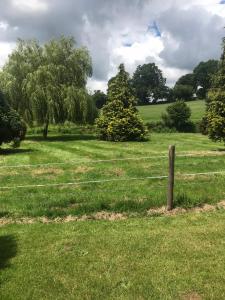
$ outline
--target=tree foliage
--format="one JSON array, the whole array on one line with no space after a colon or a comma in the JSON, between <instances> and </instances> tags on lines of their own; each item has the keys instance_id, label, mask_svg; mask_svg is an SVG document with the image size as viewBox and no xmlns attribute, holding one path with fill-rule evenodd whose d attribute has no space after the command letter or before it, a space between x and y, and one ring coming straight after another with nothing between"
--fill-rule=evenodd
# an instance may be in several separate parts
<instances>
[{"instance_id":1,"label":"tree foliage","mask_svg":"<svg viewBox=\"0 0 225 300\"><path fill-rule=\"evenodd\" d=\"M138 100L138 103L142 105L145 104L149 104L149 99L152 98L154 103L155 101L159 99L164 97L166 93L165 85L166 81L167 80L163 77L162 72L154 63L148 63L150 64L139 65L134 73L132 80L132 85L135 90L136 96Z\"/></svg>"},{"instance_id":2,"label":"tree foliage","mask_svg":"<svg viewBox=\"0 0 225 300\"><path fill-rule=\"evenodd\" d=\"M175 85L175 89L178 86L185 86L184 91L184 97L186 93L185 90L190 89L188 90L192 90L192 94L196 94L198 98L203 99L205 99L209 90L211 86L212 80L213 75L217 72L218 68L218 61L216 60L209 60L205 62L201 62L194 68L193 73L187 74L179 78ZM180 99L189 100L191 99L186 99L183 97ZM182 90L179 87L180 91Z\"/></svg>"},{"instance_id":3,"label":"tree foliage","mask_svg":"<svg viewBox=\"0 0 225 300\"><path fill-rule=\"evenodd\" d=\"M189 73L191 74L187 74L182 76L177 80L176 85L182 85L191 86L192 88L193 89L194 89L195 83L195 77L193 73Z\"/></svg>"},{"instance_id":4,"label":"tree foliage","mask_svg":"<svg viewBox=\"0 0 225 300\"><path fill-rule=\"evenodd\" d=\"M193 88L189 85L180 84L176 84L173 90L173 96L175 100L181 100L188 101L193 99Z\"/></svg>"},{"instance_id":5,"label":"tree foliage","mask_svg":"<svg viewBox=\"0 0 225 300\"><path fill-rule=\"evenodd\" d=\"M218 68L218 61L216 60L209 60L206 62L200 62L196 67L193 72L195 79L195 88L198 95L199 93L200 98L206 98L207 93L211 86L212 82L212 76L217 72ZM198 87L201 87L199 90Z\"/></svg>"},{"instance_id":6,"label":"tree foliage","mask_svg":"<svg viewBox=\"0 0 225 300\"><path fill-rule=\"evenodd\" d=\"M98 109L101 109L106 103L107 99L107 95L101 91L100 90L96 90L92 96L93 100L93 101Z\"/></svg>"},{"instance_id":7,"label":"tree foliage","mask_svg":"<svg viewBox=\"0 0 225 300\"><path fill-rule=\"evenodd\" d=\"M138 115L136 107L135 108L136 101L129 83L129 74L126 72L123 63L119 67L119 73L114 78L109 81L108 90L107 104L103 107L102 112L96 123L100 138L104 140L117 141L142 140L145 138L146 131L142 121Z\"/></svg>"},{"instance_id":8,"label":"tree foliage","mask_svg":"<svg viewBox=\"0 0 225 300\"><path fill-rule=\"evenodd\" d=\"M162 115L162 119L165 126L172 129L173 128L180 132L185 132L192 131L194 130L194 126L192 122L190 120L191 114L191 110L184 101L179 100L172 104L167 107L166 113Z\"/></svg>"},{"instance_id":9,"label":"tree foliage","mask_svg":"<svg viewBox=\"0 0 225 300\"><path fill-rule=\"evenodd\" d=\"M96 111L90 112L90 109L95 110L94 105L91 105L91 100L86 90L87 77L92 75L92 66L91 59L86 48L76 48L74 38L61 37L59 40L52 40L41 47L37 41L27 41L19 40L17 47L13 52L0 75L1 82L1 86L13 108L17 110L30 125L34 121L39 125L45 125L44 136L47 136L48 126L49 123L59 124L67 120L80 123L93 122L93 116L96 115Z\"/></svg>"},{"instance_id":10,"label":"tree foliage","mask_svg":"<svg viewBox=\"0 0 225 300\"><path fill-rule=\"evenodd\" d=\"M219 68L217 72L213 78L212 85L208 95L207 108L206 119L207 117L207 129L210 140L211 139L214 141L225 141L225 38L223 41L223 52L219 66Z\"/></svg>"},{"instance_id":11,"label":"tree foliage","mask_svg":"<svg viewBox=\"0 0 225 300\"><path fill-rule=\"evenodd\" d=\"M13 146L19 146L20 142L21 141L25 138L26 130L26 126L24 122L22 120L17 112L11 108L10 107L6 101L2 93L0 91L0 146L4 143L8 143L13 142Z\"/></svg>"}]
</instances>

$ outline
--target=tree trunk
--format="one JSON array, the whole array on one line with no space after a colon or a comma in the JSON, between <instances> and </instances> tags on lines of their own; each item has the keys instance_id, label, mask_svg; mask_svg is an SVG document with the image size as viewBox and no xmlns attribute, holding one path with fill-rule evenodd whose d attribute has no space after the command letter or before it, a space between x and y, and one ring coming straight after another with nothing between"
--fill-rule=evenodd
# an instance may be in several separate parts
<instances>
[{"instance_id":1,"label":"tree trunk","mask_svg":"<svg viewBox=\"0 0 225 300\"><path fill-rule=\"evenodd\" d=\"M46 139L48 134L48 131L49 121L47 118L46 123L43 130L43 138Z\"/></svg>"}]
</instances>

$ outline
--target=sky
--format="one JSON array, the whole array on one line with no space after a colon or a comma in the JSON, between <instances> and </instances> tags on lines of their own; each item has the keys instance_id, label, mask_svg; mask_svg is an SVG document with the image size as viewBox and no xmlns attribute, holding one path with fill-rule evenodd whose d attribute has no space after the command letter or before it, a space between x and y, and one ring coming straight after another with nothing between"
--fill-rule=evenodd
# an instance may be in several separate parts
<instances>
[{"instance_id":1,"label":"sky","mask_svg":"<svg viewBox=\"0 0 225 300\"><path fill-rule=\"evenodd\" d=\"M191 72L198 63L210 59L219 59L221 52L221 44L222 38L225 34L225 0L99 0L0 0L0 68L4 65L10 52L15 48L17 38L28 39L34 38L43 43L52 38L56 38L62 35L74 36L78 46L85 46L89 49L93 63L93 76L88 82L88 87L92 92L96 89L106 90L108 80L115 75L119 64L124 63L128 72L132 75L138 65L146 63L156 63L162 71L167 80L167 85L173 86L177 79L184 74Z\"/></svg>"}]
</instances>

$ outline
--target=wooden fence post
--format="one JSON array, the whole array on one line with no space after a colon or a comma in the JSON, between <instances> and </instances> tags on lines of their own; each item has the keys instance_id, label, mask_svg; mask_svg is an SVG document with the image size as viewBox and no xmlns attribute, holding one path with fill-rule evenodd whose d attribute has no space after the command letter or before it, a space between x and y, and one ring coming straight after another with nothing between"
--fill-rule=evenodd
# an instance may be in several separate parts
<instances>
[{"instance_id":1,"label":"wooden fence post","mask_svg":"<svg viewBox=\"0 0 225 300\"><path fill-rule=\"evenodd\" d=\"M168 187L167 204L167 210L169 211L173 209L174 193L174 172L175 154L175 147L174 145L170 145L169 148L169 170L168 183Z\"/></svg>"}]
</instances>

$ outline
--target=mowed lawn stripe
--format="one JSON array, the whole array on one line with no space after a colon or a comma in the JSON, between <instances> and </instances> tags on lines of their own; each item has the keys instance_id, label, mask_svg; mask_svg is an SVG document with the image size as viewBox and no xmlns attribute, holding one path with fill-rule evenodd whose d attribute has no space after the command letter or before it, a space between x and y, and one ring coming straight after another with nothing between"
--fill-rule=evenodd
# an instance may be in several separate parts
<instances>
[{"instance_id":1,"label":"mowed lawn stripe","mask_svg":"<svg viewBox=\"0 0 225 300\"><path fill-rule=\"evenodd\" d=\"M224 220L225 212L221 211L206 213L193 213L173 217L135 218L118 221L89 221L64 224L52 224L8 225L0 228L0 249L6 253L2 256L0 274L1 282L0 289L1 299L51 299L211 299L225 299L225 253L224 249L225 241L225 224Z\"/></svg>"}]
</instances>

